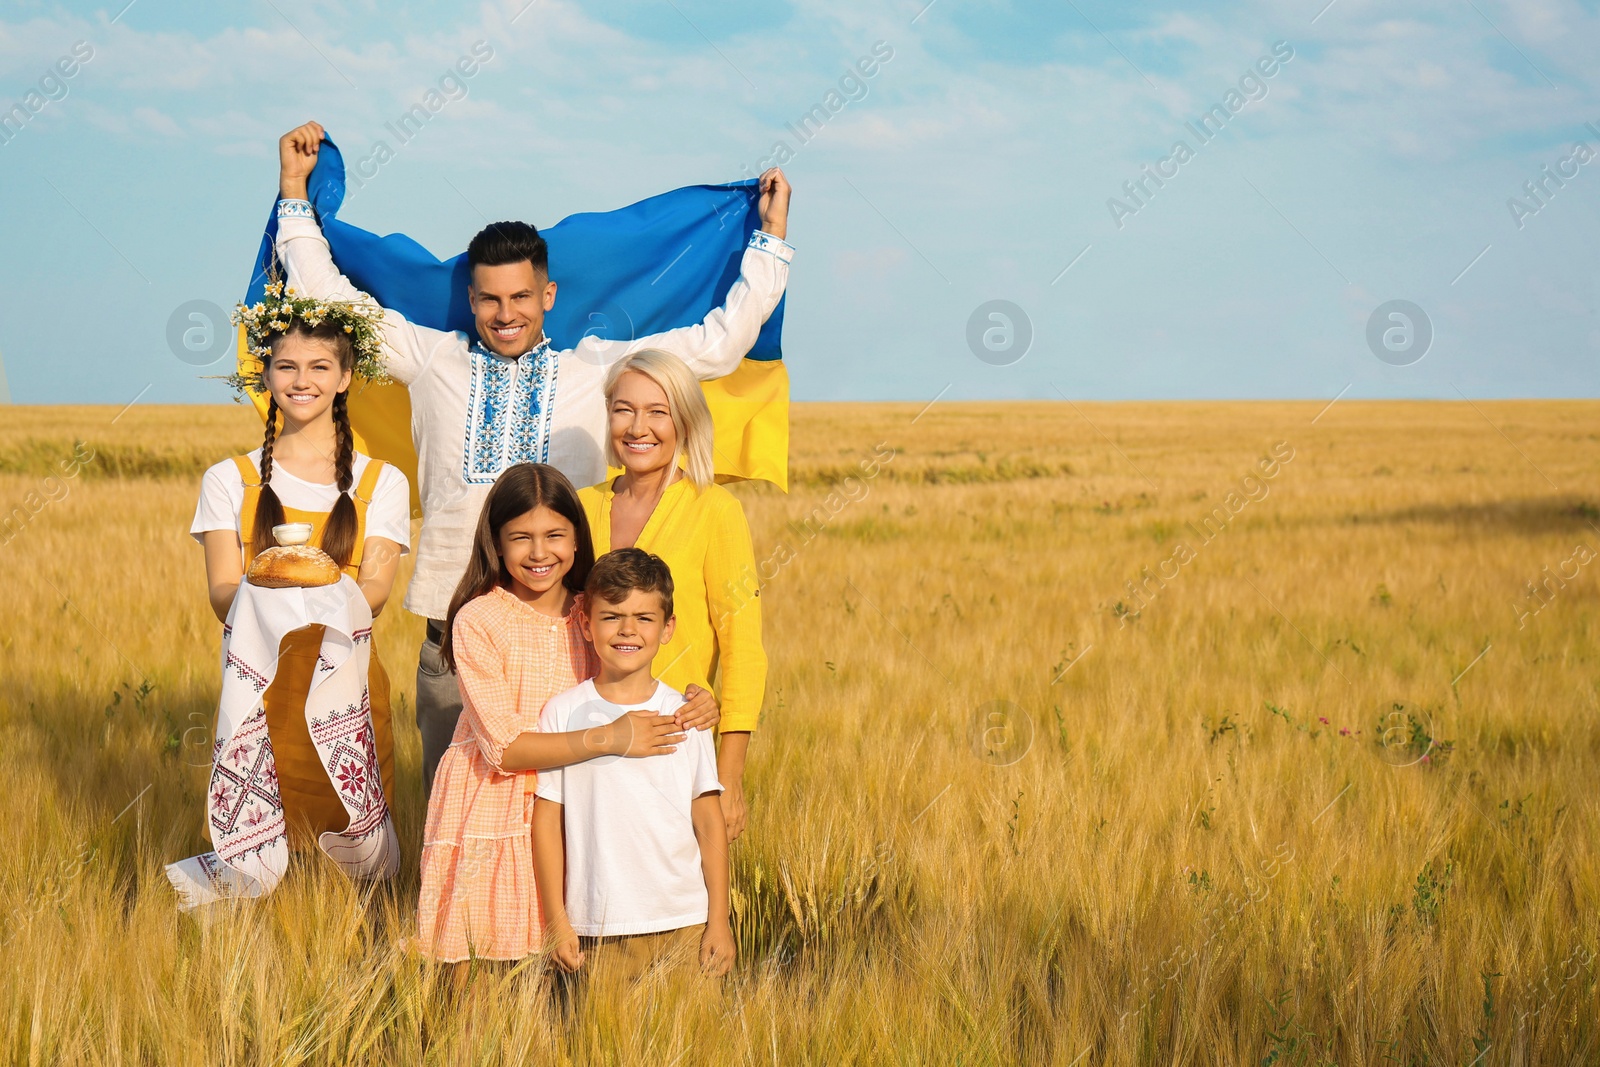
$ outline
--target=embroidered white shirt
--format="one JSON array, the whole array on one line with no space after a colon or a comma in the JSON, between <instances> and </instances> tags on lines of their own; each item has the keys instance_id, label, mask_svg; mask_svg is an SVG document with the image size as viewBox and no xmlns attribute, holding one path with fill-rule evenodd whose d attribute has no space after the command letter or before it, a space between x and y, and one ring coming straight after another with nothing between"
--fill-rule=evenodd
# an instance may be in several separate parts
<instances>
[{"instance_id":1,"label":"embroidered white shirt","mask_svg":"<svg viewBox=\"0 0 1600 1067\"><path fill-rule=\"evenodd\" d=\"M557 357L548 339L543 340L519 359L501 359L478 342L471 347L466 437L463 447L463 478L467 484L492 484L505 467L518 461L549 462L549 433Z\"/></svg>"},{"instance_id":2,"label":"embroidered white shirt","mask_svg":"<svg viewBox=\"0 0 1600 1067\"><path fill-rule=\"evenodd\" d=\"M456 585L464 573L483 500L499 471L520 461L549 462L580 488L604 480L607 424L603 388L607 368L635 350L658 347L678 355L701 380L721 377L736 370L784 293L793 247L768 233L755 231L744 254L739 278L731 285L723 306L712 310L701 323L630 341L610 341L586 334L575 349L557 352L546 338L519 359L498 357L465 333L439 331L411 323L390 309L381 322L390 376L409 387L423 524L404 608L427 618L443 621ZM351 300L359 290L335 267L327 241L305 201L284 200L279 203L277 253L286 270L287 284L312 297Z\"/></svg>"}]
</instances>

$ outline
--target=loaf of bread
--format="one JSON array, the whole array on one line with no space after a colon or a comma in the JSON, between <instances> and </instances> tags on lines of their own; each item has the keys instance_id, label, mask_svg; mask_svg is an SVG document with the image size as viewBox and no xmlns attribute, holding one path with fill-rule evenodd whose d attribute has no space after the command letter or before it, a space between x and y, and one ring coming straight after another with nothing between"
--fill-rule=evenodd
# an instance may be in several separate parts
<instances>
[{"instance_id":1,"label":"loaf of bread","mask_svg":"<svg viewBox=\"0 0 1600 1067\"><path fill-rule=\"evenodd\" d=\"M341 572L335 561L318 547L302 544L269 548L258 554L251 563L246 578L252 585L268 588L306 588L332 585L340 580Z\"/></svg>"}]
</instances>

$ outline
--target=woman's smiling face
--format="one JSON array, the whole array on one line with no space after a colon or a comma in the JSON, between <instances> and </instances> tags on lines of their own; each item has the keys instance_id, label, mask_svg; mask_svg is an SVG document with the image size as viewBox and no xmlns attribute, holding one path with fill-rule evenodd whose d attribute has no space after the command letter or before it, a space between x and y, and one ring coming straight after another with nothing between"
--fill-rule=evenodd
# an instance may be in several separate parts
<instances>
[{"instance_id":1,"label":"woman's smiling face","mask_svg":"<svg viewBox=\"0 0 1600 1067\"><path fill-rule=\"evenodd\" d=\"M288 419L300 424L310 423L330 410L336 395L349 387L352 371L342 369L337 351L331 342L291 333L278 339L265 369L264 380L278 407Z\"/></svg>"},{"instance_id":2,"label":"woman's smiling face","mask_svg":"<svg viewBox=\"0 0 1600 1067\"><path fill-rule=\"evenodd\" d=\"M666 392L650 377L636 371L628 371L617 380L609 413L609 426L612 444L624 467L633 475L655 473L672 463L678 446L678 438Z\"/></svg>"}]
</instances>

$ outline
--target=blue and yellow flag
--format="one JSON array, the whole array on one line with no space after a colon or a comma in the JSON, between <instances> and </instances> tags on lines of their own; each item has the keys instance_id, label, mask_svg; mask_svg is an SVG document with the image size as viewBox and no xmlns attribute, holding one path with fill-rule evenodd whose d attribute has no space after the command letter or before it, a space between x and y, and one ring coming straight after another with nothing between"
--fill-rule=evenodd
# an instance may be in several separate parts
<instances>
[{"instance_id":1,"label":"blue and yellow flag","mask_svg":"<svg viewBox=\"0 0 1600 1067\"><path fill-rule=\"evenodd\" d=\"M540 232L548 242L551 278L559 284L555 307L545 316L544 331L558 350L571 349L585 335L627 340L697 323L722 303L736 278L750 234L759 226L758 182L753 179L727 184L683 187L610 212L574 214ZM403 233L378 236L336 219L346 191L342 156L331 141L324 140L308 191L338 268L360 289L416 324L477 336L467 299L468 270L464 253L443 262ZM702 383L715 424L715 468L718 480L763 479L787 490L788 379L781 355L781 332L785 302L781 299L748 355L730 376ZM416 459L411 442L409 397L404 385L357 382L351 389L349 411L359 450L399 466L410 477L416 507ZM277 230L275 210L268 221L245 303L258 302L268 278ZM267 405L265 393L251 396L264 419ZM242 368L249 355L241 331L239 353Z\"/></svg>"}]
</instances>

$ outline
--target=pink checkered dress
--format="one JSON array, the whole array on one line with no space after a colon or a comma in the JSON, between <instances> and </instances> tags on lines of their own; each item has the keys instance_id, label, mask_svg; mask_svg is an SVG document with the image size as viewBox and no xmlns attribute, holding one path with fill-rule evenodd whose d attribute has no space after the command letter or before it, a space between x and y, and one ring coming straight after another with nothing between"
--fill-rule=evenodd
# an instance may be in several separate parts
<instances>
[{"instance_id":1,"label":"pink checkered dress","mask_svg":"<svg viewBox=\"0 0 1600 1067\"><path fill-rule=\"evenodd\" d=\"M521 733L535 729L546 700L596 674L598 664L577 622L577 605L564 620L542 615L503 588L467 603L454 620L453 643L464 708L452 742L437 768L429 806L424 842L418 925L422 951L436 961L455 962L470 958L519 959L539 951L543 920L533 870L531 821L536 773L499 770L505 747Z\"/></svg>"}]
</instances>

